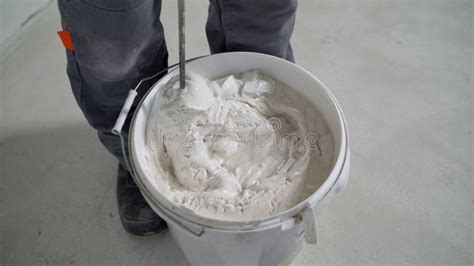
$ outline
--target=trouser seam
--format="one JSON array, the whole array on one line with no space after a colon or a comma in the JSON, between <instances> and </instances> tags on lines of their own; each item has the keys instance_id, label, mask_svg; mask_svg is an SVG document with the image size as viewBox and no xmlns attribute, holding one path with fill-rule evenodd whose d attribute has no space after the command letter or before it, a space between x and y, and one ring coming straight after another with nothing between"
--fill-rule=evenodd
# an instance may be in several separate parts
<instances>
[{"instance_id":1,"label":"trouser seam","mask_svg":"<svg viewBox=\"0 0 474 266\"><path fill-rule=\"evenodd\" d=\"M225 51L229 51L228 42L227 40L228 36L227 32L228 32L227 14L228 12L226 5L225 0L221 0L222 4L222 11L224 23L223 27L224 35L224 45Z\"/></svg>"},{"instance_id":2,"label":"trouser seam","mask_svg":"<svg viewBox=\"0 0 474 266\"><path fill-rule=\"evenodd\" d=\"M74 50L68 51L66 49L66 53L70 52L74 62L75 67L77 72L77 76L80 80L79 97L79 106L82 111L83 108L83 91L84 79L81 73L78 62L77 61L76 54ZM62 15L64 18L62 19L63 25L62 24L63 30L68 32L72 35L69 24L69 22L67 14L68 5L69 1L67 2L63 2L63 6Z\"/></svg>"}]
</instances>

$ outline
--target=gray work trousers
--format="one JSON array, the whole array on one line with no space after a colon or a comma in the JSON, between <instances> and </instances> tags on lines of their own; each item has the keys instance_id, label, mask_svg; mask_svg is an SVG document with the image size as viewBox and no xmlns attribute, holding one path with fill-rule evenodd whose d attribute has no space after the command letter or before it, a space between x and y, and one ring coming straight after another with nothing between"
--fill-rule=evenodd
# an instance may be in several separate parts
<instances>
[{"instance_id":1,"label":"gray work trousers","mask_svg":"<svg viewBox=\"0 0 474 266\"><path fill-rule=\"evenodd\" d=\"M160 20L161 0L57 0L63 29L70 32L75 50L67 50L67 72L75 99L91 126L97 130L99 138L105 147L118 158L122 166L126 166L121 152L120 139L111 133L112 128L130 89L134 88L140 80L168 67L168 54L162 26ZM290 40L294 26L297 0L210 0L206 31L211 54L234 51L250 51L268 54L294 61ZM150 86L157 80L153 80L144 86ZM124 131L128 130L129 125L125 124Z\"/></svg>"}]
</instances>

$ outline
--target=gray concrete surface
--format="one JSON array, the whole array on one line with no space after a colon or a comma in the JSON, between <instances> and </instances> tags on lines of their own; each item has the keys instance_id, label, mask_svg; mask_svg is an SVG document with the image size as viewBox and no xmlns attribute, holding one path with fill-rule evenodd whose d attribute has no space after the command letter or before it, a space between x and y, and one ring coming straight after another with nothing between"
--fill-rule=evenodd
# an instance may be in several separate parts
<instances>
[{"instance_id":1,"label":"gray concrete surface","mask_svg":"<svg viewBox=\"0 0 474 266\"><path fill-rule=\"evenodd\" d=\"M0 44L6 40L10 37L33 16L37 12L46 6L52 0L0 0L0 22L1 26L0 37Z\"/></svg>"},{"instance_id":2,"label":"gray concrete surface","mask_svg":"<svg viewBox=\"0 0 474 266\"><path fill-rule=\"evenodd\" d=\"M431 264L473 265L472 105L473 13L472 1L448 0L351 1L347 0L300 0L294 43L297 62L323 80L339 99L349 124L353 159L352 174L346 191L338 195L319 219L319 245L306 246L294 261L294 265L331 264ZM60 28L56 6L52 5L42 12L34 23L23 30L13 51L1 63L0 156L1 160L0 205L0 264L68 264L187 265L168 232L156 237L143 238L127 235L121 228L115 203L115 176L116 161L100 145L93 130L89 128L74 101L65 74L65 55L55 32ZM188 1L188 25L188 56L208 53L203 27L207 10L206 1ZM163 17L173 63L177 60L176 3L169 0L164 2Z\"/></svg>"},{"instance_id":3,"label":"gray concrete surface","mask_svg":"<svg viewBox=\"0 0 474 266\"><path fill-rule=\"evenodd\" d=\"M37 15L54 0L0 0L0 62L17 47L18 42L17 38L22 30L28 28L35 20Z\"/></svg>"}]
</instances>

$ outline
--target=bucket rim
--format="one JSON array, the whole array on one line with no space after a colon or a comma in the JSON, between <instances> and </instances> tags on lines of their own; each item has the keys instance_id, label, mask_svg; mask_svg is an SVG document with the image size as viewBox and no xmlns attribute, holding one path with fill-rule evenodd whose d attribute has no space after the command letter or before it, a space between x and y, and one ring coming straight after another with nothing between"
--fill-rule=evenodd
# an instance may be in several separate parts
<instances>
[{"instance_id":1,"label":"bucket rim","mask_svg":"<svg viewBox=\"0 0 474 266\"><path fill-rule=\"evenodd\" d=\"M313 206L323 199L328 195L331 190L336 184L347 161L349 150L349 145L347 127L344 115L340 106L333 94L322 81L307 70L296 64L274 56L265 54L250 52L227 52L201 57L193 60L193 64L210 57L244 56L261 57L266 57L266 59L274 60L299 70L313 79L328 96L337 111L337 115L340 125L341 143L339 150L335 150L334 160L332 167L327 176L319 187L311 194L290 208L263 218L243 221L224 220L207 217L196 213L182 207L168 199L157 190L156 194L151 191L156 189L147 187L143 179L147 178L136 164L136 151L133 146L134 127L136 119L144 101L146 100L150 93L156 89L158 85L175 75L177 71L177 67L171 68L166 75L156 81L140 100L134 112L130 123L128 144L130 156L131 165L136 176L135 181L141 190L150 205L156 204L166 215L173 216L168 218L174 220L183 220L194 225L204 228L209 228L228 231L245 231L254 230L264 227L279 224L284 220L289 219L295 219L302 211L308 203L309 199L315 199ZM160 195L160 200L156 195Z\"/></svg>"}]
</instances>

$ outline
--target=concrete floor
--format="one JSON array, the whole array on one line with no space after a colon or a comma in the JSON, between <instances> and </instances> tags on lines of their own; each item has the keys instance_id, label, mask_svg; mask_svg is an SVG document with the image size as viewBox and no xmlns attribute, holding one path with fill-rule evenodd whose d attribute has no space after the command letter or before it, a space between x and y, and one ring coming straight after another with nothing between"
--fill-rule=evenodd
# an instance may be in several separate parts
<instances>
[{"instance_id":1,"label":"concrete floor","mask_svg":"<svg viewBox=\"0 0 474 266\"><path fill-rule=\"evenodd\" d=\"M27 23L30 17L32 18L36 12L38 12L53 0L2 0L0 3L0 23L1 27L0 34L0 44L1 44L14 34L19 28Z\"/></svg>"},{"instance_id":2,"label":"concrete floor","mask_svg":"<svg viewBox=\"0 0 474 266\"><path fill-rule=\"evenodd\" d=\"M346 191L338 195L319 219L319 245L305 247L293 264L435 264L472 265L473 261L472 105L473 13L472 1L450 0L383 1L363 0L300 0L296 29L293 40L297 62L323 80L337 97L346 115L350 130L353 160L351 177ZM187 265L185 260L168 232L156 237L143 238L130 236L120 226L115 200L115 181L116 160L101 147L94 131L87 124L73 99L65 73L65 54L55 32L60 28L57 10L54 4L44 10L15 37L14 49L1 62L0 154L1 158L0 207L0 264L129 264ZM189 24L187 39L189 57L208 53L203 27L207 11L206 0L187 2ZM163 18L171 54L170 62L177 61L176 1L164 1Z\"/></svg>"}]
</instances>

